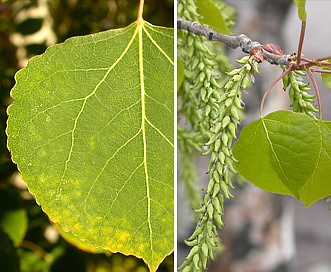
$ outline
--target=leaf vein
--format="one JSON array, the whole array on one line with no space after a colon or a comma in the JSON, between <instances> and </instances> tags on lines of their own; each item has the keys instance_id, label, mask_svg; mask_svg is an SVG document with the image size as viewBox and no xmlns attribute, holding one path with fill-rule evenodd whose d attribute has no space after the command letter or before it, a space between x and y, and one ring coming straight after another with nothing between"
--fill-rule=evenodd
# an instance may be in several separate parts
<instances>
[{"instance_id":1,"label":"leaf vein","mask_svg":"<svg viewBox=\"0 0 331 272\"><path fill-rule=\"evenodd\" d=\"M158 44L149 33L145 27L143 27L143 29L144 31L151 41L158 49L166 58L173 66L174 64L173 60L168 56L168 55Z\"/></svg>"},{"instance_id":2,"label":"leaf vein","mask_svg":"<svg viewBox=\"0 0 331 272\"><path fill-rule=\"evenodd\" d=\"M61 179L63 179L66 173L68 168L68 164L71 158L73 150L75 138L75 131L77 127L78 121L82 113L83 112L88 99L95 94L99 87L106 79L109 74L113 69L123 58L131 46L137 34L137 29L129 42L127 46L123 51L119 58L111 65L103 77L95 87L91 93L84 98L83 104L75 119L72 131L71 132L71 143L68 156L66 161L65 162L64 170Z\"/></svg>"},{"instance_id":3,"label":"leaf vein","mask_svg":"<svg viewBox=\"0 0 331 272\"><path fill-rule=\"evenodd\" d=\"M125 186L133 176L143 164L143 161L142 163L138 165L125 181L121 187L116 193L116 195L112 201L112 202L109 207L107 212L104 216L100 224L101 227L103 223L104 222L109 214L110 214L112 206L113 206L119 195L121 193Z\"/></svg>"},{"instance_id":4,"label":"leaf vein","mask_svg":"<svg viewBox=\"0 0 331 272\"><path fill-rule=\"evenodd\" d=\"M172 147L174 148L174 146L172 142L156 127L149 121L147 117L145 118L148 124L156 131L158 131L156 132L162 136L162 138L164 138L171 146Z\"/></svg>"},{"instance_id":5,"label":"leaf vein","mask_svg":"<svg viewBox=\"0 0 331 272\"><path fill-rule=\"evenodd\" d=\"M109 163L118 153L118 152L139 135L141 131L141 129L139 129L138 132L129 139L118 148L109 159L108 158L104 165L101 169L96 177L93 182L87 194L87 195L84 200L84 212L86 213L87 200L93 189L96 183L101 175L102 174Z\"/></svg>"},{"instance_id":6,"label":"leaf vein","mask_svg":"<svg viewBox=\"0 0 331 272\"><path fill-rule=\"evenodd\" d=\"M270 146L272 152L274 156L275 157L279 167L284 177L288 180L288 178L285 174L280 162L280 160L277 155L276 151L275 151L271 140L269 136L268 130L264 121L265 120L262 120L262 124L265 131L267 140Z\"/></svg>"},{"instance_id":7,"label":"leaf vein","mask_svg":"<svg viewBox=\"0 0 331 272\"><path fill-rule=\"evenodd\" d=\"M147 162L147 152L146 131L145 122L146 118L145 97L146 93L145 90L144 77L143 54L143 50L142 31L143 25L139 25L138 27L139 31L139 50L138 48L139 54L139 71L141 91L141 105L142 109L141 114L142 114L141 119L141 126L143 141L143 160L145 176L146 189L147 201L147 211L148 213L147 218L149 230L149 237L151 249L152 252L153 250L152 228L151 221L151 201L149 187L149 180Z\"/></svg>"}]
</instances>

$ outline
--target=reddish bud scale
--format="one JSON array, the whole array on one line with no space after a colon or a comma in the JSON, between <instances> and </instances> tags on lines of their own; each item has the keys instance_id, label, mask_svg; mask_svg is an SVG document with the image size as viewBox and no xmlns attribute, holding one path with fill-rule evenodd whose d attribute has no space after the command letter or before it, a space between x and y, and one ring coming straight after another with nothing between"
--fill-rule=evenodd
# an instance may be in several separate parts
<instances>
[{"instance_id":1,"label":"reddish bud scale","mask_svg":"<svg viewBox=\"0 0 331 272\"><path fill-rule=\"evenodd\" d=\"M270 43L268 44L262 45L261 47L266 51L273 54L277 55L282 56L284 55L283 51L279 46L275 44Z\"/></svg>"},{"instance_id":2,"label":"reddish bud scale","mask_svg":"<svg viewBox=\"0 0 331 272\"><path fill-rule=\"evenodd\" d=\"M258 47L255 47L250 50L250 55L253 56L254 56L255 60L260 63L266 58L262 51L262 49Z\"/></svg>"}]
</instances>

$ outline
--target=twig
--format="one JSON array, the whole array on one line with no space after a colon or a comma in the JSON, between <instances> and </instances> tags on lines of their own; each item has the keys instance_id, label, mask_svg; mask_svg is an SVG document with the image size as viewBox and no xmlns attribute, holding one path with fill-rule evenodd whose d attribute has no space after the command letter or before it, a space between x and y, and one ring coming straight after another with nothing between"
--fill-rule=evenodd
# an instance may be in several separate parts
<instances>
[{"instance_id":1,"label":"twig","mask_svg":"<svg viewBox=\"0 0 331 272\"><path fill-rule=\"evenodd\" d=\"M310 68L311 72L324 73L331 74L331 70L320 69L314 68Z\"/></svg>"},{"instance_id":2,"label":"twig","mask_svg":"<svg viewBox=\"0 0 331 272\"><path fill-rule=\"evenodd\" d=\"M36 254L40 256L42 258L46 260L50 258L51 258L51 254L47 253L44 249L33 243L29 241L23 240L20 245L20 247L22 247L28 249L32 251Z\"/></svg>"},{"instance_id":3,"label":"twig","mask_svg":"<svg viewBox=\"0 0 331 272\"><path fill-rule=\"evenodd\" d=\"M327 57L323 57L315 59L315 61L320 62L318 61L323 61L330 60L331 58L331 56L325 56Z\"/></svg>"},{"instance_id":4,"label":"twig","mask_svg":"<svg viewBox=\"0 0 331 272\"><path fill-rule=\"evenodd\" d=\"M207 25L201 25L196 22L190 22L183 19L177 19L177 28L179 29L186 30L196 35L201 35L212 41L217 41L221 42L225 44L233 49L240 47L244 53L249 53L252 49L257 47L261 49L266 58L265 59L272 64L288 66L291 60L291 55L287 54L282 55L282 56L268 52L262 48L260 43L256 41L253 41L249 38L246 35L242 34L235 36L228 35L222 34L212 29Z\"/></svg>"},{"instance_id":5,"label":"twig","mask_svg":"<svg viewBox=\"0 0 331 272\"><path fill-rule=\"evenodd\" d=\"M301 57L303 44L305 35L306 25L306 21L302 21L301 28L300 37L299 41L297 55L298 53L297 60L297 67L299 67L301 63Z\"/></svg>"},{"instance_id":6,"label":"twig","mask_svg":"<svg viewBox=\"0 0 331 272\"><path fill-rule=\"evenodd\" d=\"M331 57L329 56L327 57L319 58L314 60L306 59L308 58L301 57L301 61L307 62L304 65L304 67L318 66L321 67L331 67L331 63L325 60L331 59Z\"/></svg>"}]
</instances>

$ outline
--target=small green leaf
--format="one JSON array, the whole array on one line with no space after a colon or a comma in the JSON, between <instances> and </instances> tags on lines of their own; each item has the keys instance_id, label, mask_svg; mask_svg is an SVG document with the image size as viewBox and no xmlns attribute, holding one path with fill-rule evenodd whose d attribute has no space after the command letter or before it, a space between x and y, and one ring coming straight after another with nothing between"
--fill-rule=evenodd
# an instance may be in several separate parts
<instances>
[{"instance_id":1,"label":"small green leaf","mask_svg":"<svg viewBox=\"0 0 331 272\"><path fill-rule=\"evenodd\" d=\"M57 222L66 232L70 232L93 245L110 251L131 254L143 259L154 272L163 259L173 251L173 166L174 140L173 110L174 106L173 83L174 79L173 50L174 34L172 29L154 26L139 19L128 27L70 39L61 44L49 47L43 55L33 58L27 66L16 74L16 84L11 93L14 101L8 110L8 145L25 181L41 206L53 222Z\"/></svg>"},{"instance_id":2,"label":"small green leaf","mask_svg":"<svg viewBox=\"0 0 331 272\"><path fill-rule=\"evenodd\" d=\"M224 34L231 34L231 32L226 25L225 21L222 14L212 1L208 0L197 0L196 3L198 10L198 12L203 18L199 20L201 24L206 24L214 30Z\"/></svg>"},{"instance_id":3,"label":"small green leaf","mask_svg":"<svg viewBox=\"0 0 331 272\"><path fill-rule=\"evenodd\" d=\"M298 8L298 15L301 21L306 21L306 18L307 16L305 8L306 0L294 0L294 1Z\"/></svg>"},{"instance_id":4,"label":"small green leaf","mask_svg":"<svg viewBox=\"0 0 331 272\"><path fill-rule=\"evenodd\" d=\"M244 128L241 133L240 138L236 143L234 147L234 155L240 161L236 166L241 175L257 186L267 191L282 194L286 194L291 195L304 202L308 206L320 199L331 195L331 186L330 182L331 170L331 122L315 120L302 113L296 113L289 111L277 111L257 121L253 122Z\"/></svg>"},{"instance_id":5,"label":"small green leaf","mask_svg":"<svg viewBox=\"0 0 331 272\"><path fill-rule=\"evenodd\" d=\"M327 73L322 73L321 75L322 77L322 81L325 87L331 89L331 74Z\"/></svg>"},{"instance_id":6,"label":"small green leaf","mask_svg":"<svg viewBox=\"0 0 331 272\"><path fill-rule=\"evenodd\" d=\"M0 190L0 226L8 235L12 239L14 246L18 247L25 237L28 225L28 219L26 211L22 206L21 200L17 193L8 188Z\"/></svg>"},{"instance_id":7,"label":"small green leaf","mask_svg":"<svg viewBox=\"0 0 331 272\"><path fill-rule=\"evenodd\" d=\"M13 241L15 246L19 246L19 245L22 241L26 233L28 221L26 213L26 210L21 208L21 209L10 210L3 214L0 223L0 225Z\"/></svg>"}]
</instances>

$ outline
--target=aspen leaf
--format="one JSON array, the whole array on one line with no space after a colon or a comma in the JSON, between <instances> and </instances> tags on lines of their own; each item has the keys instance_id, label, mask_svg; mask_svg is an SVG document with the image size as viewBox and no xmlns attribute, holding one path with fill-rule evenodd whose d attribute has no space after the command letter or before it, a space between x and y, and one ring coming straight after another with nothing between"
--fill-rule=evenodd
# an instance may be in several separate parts
<instances>
[{"instance_id":1,"label":"aspen leaf","mask_svg":"<svg viewBox=\"0 0 331 272\"><path fill-rule=\"evenodd\" d=\"M304 201L305 205L309 206L320 199L331 195L331 187L330 183L331 169L331 122L325 121L315 120L302 113L296 113L289 111L277 111L257 121L251 123L242 130L240 137L234 147L234 155L240 161L236 165L237 170L249 181L259 187L267 191L282 194L286 194L291 195L300 200Z\"/></svg>"},{"instance_id":2,"label":"aspen leaf","mask_svg":"<svg viewBox=\"0 0 331 272\"><path fill-rule=\"evenodd\" d=\"M302 21L306 21L306 18L307 16L305 8L306 0L294 0L294 3L297 5L298 9L298 15L300 20Z\"/></svg>"},{"instance_id":3,"label":"aspen leaf","mask_svg":"<svg viewBox=\"0 0 331 272\"><path fill-rule=\"evenodd\" d=\"M214 30L224 34L231 34L231 32L227 26L224 19L222 14L218 8L216 7L214 2L209 0L197 0L196 3L198 10L199 14L203 17L199 20L202 24L206 24Z\"/></svg>"},{"instance_id":4,"label":"aspen leaf","mask_svg":"<svg viewBox=\"0 0 331 272\"><path fill-rule=\"evenodd\" d=\"M48 48L44 54L33 58L26 67L16 74L16 84L11 93L14 101L8 110L8 146L24 180L48 216L65 230L96 247L142 258L148 265L151 271L155 271L164 258L173 251L173 184L174 176L173 165L174 141L173 114L173 82L174 78L173 55L173 29L154 26L142 20L138 20L128 27L70 39L61 44Z\"/></svg>"}]
</instances>

